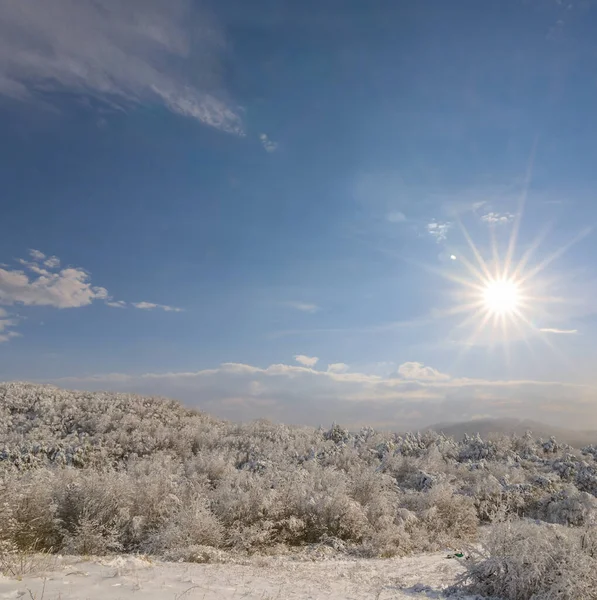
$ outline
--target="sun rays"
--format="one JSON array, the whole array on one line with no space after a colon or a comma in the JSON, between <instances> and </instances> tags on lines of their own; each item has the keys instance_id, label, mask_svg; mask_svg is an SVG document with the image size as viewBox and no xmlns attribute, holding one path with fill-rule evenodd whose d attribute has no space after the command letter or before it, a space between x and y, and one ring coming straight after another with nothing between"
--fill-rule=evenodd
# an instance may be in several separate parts
<instances>
[{"instance_id":1,"label":"sun rays","mask_svg":"<svg viewBox=\"0 0 597 600\"><path fill-rule=\"evenodd\" d=\"M463 352L477 345L490 346L503 345L507 354L507 346L513 341L524 341L530 346L530 338L537 337L554 349L544 334L550 318L550 306L563 303L567 300L550 292L551 285L558 282L558 276L545 277L545 270L569 248L590 232L587 228L569 242L543 257L539 256L541 244L547 236L546 230L524 249L517 261L521 217L520 211L511 227L509 238L502 259L495 229L504 225L490 225L488 240L489 252L485 253L473 240L467 229L460 223L460 229L468 247L468 251L449 250L458 258L461 269L455 268L455 262L451 261L450 268L439 273L454 284L452 291L453 305L443 312L442 316L462 315L463 319L455 325L454 330L460 332L457 336L462 342Z\"/></svg>"}]
</instances>

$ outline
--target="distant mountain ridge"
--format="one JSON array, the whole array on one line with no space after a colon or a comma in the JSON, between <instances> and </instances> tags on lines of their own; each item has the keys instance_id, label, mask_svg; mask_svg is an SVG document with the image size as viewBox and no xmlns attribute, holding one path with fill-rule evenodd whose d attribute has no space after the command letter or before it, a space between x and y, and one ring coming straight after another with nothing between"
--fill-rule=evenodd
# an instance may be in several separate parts
<instances>
[{"instance_id":1,"label":"distant mountain ridge","mask_svg":"<svg viewBox=\"0 0 597 600\"><path fill-rule=\"evenodd\" d=\"M491 419L490 418L452 423L447 422L435 424L425 428L425 430L433 430L460 440L465 434L472 435L478 433L483 437L493 433L522 435L529 430L533 433L534 438L542 438L547 439L553 435L558 441L569 444L575 447L580 447L592 444L597 444L597 431L583 430L575 430L551 426L543 423L527 419L504 418Z\"/></svg>"}]
</instances>

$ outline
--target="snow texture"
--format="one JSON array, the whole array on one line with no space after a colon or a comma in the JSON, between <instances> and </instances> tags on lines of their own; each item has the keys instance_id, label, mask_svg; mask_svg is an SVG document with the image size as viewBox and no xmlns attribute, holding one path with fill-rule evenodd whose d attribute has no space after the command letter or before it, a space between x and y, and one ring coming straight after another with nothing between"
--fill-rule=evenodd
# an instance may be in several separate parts
<instances>
[{"instance_id":1,"label":"snow texture","mask_svg":"<svg viewBox=\"0 0 597 600\"><path fill-rule=\"evenodd\" d=\"M233 600L243 599L268 600L344 600L390 600L443 597L442 590L453 582L463 567L455 560L447 559L445 552L399 559L377 560L327 560L309 561L263 557L240 564L211 564L165 563L140 557L122 556L84 560L74 557L56 558L51 570L19 581L0 578L0 599L31 598L29 592L37 599L52 600L124 600L139 598L146 600ZM450 598L472 600L475 596L457 595Z\"/></svg>"}]
</instances>

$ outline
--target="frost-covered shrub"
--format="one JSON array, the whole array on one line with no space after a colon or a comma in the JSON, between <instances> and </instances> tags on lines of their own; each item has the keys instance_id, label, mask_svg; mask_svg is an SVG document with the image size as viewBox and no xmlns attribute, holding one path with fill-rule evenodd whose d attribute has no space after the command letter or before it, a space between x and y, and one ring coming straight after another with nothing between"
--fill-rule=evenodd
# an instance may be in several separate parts
<instances>
[{"instance_id":1,"label":"frost-covered shrub","mask_svg":"<svg viewBox=\"0 0 597 600\"><path fill-rule=\"evenodd\" d=\"M502 598L508 600L593 600L597 598L597 561L588 548L582 531L559 526L520 521L495 524L480 553L473 552L471 559L465 562L466 571L460 583L460 589L486 597Z\"/></svg>"},{"instance_id":2,"label":"frost-covered shrub","mask_svg":"<svg viewBox=\"0 0 597 600\"><path fill-rule=\"evenodd\" d=\"M324 439L329 440L337 444L343 444L348 442L350 438L350 432L339 425L334 423L330 429L324 433Z\"/></svg>"},{"instance_id":3,"label":"frost-covered shrub","mask_svg":"<svg viewBox=\"0 0 597 600\"><path fill-rule=\"evenodd\" d=\"M473 500L465 495L455 494L451 486L442 485L433 488L427 492L421 492L409 493L404 496L401 503L403 507L408 509L412 515L416 516L416 522L412 518L405 528L415 538L413 544L420 550L436 550L440 548L464 541L471 541L476 538L479 522Z\"/></svg>"},{"instance_id":4,"label":"frost-covered shrub","mask_svg":"<svg viewBox=\"0 0 597 600\"><path fill-rule=\"evenodd\" d=\"M299 531L293 519L297 519L302 525L298 537L293 540L287 537L290 542L314 542L323 536L330 536L345 540L360 541L366 533L369 527L365 508L350 496L349 479L344 472L334 469L325 469L315 463L308 466L281 482L278 492L278 505L283 520L291 520L295 525L295 531Z\"/></svg>"},{"instance_id":5,"label":"frost-covered shrub","mask_svg":"<svg viewBox=\"0 0 597 600\"><path fill-rule=\"evenodd\" d=\"M469 461L474 461L491 460L495 458L497 454L497 449L495 444L491 441L482 439L479 434L473 436L469 436L465 434L458 458L460 462Z\"/></svg>"},{"instance_id":6,"label":"frost-covered shrub","mask_svg":"<svg viewBox=\"0 0 597 600\"><path fill-rule=\"evenodd\" d=\"M583 448L582 449L582 454L592 456L596 461L597 459L597 446L593 445L590 445Z\"/></svg>"},{"instance_id":7,"label":"frost-covered shrub","mask_svg":"<svg viewBox=\"0 0 597 600\"><path fill-rule=\"evenodd\" d=\"M354 433L336 424L329 429L279 425L263 420L241 425L218 420L169 400L124 394L73 392L47 386L17 383L0 385L0 499L4 504L0 522L0 543L7 547L87 553L151 551L173 559L216 560L219 551L270 551L279 545L321 545L328 551L353 552L368 556L386 556L461 544L475 539L478 522L490 523L508 516L530 517L577 527L593 522L596 513L597 469L590 446L581 453L554 441L535 441L531 433L521 436L466 437L460 442L433 432L398 435L366 428Z\"/></svg>"},{"instance_id":8,"label":"frost-covered shrub","mask_svg":"<svg viewBox=\"0 0 597 600\"><path fill-rule=\"evenodd\" d=\"M40 550L57 550L61 544L60 524L56 514L56 506L53 499L52 489L57 482L55 474L45 468L20 474L14 471L5 472L1 486L3 506L3 518L9 519L10 527L2 533L4 538L9 533L13 545L20 550L27 550L33 548Z\"/></svg>"},{"instance_id":9,"label":"frost-covered shrub","mask_svg":"<svg viewBox=\"0 0 597 600\"><path fill-rule=\"evenodd\" d=\"M209 509L209 504L207 498L198 496L189 502L179 506L164 524L149 534L142 544L141 549L146 553L162 555L170 555L174 552L183 553L190 555L197 552L197 546L208 546L217 547L222 544L224 537L224 528L213 513ZM208 562L206 561L196 560L196 562Z\"/></svg>"},{"instance_id":10,"label":"frost-covered shrub","mask_svg":"<svg viewBox=\"0 0 597 600\"><path fill-rule=\"evenodd\" d=\"M505 492L503 484L494 476L489 474L482 478L476 478L465 488L467 494L472 500L476 510L479 520L483 523L492 522L510 512L510 508L505 501Z\"/></svg>"},{"instance_id":11,"label":"frost-covered shrub","mask_svg":"<svg viewBox=\"0 0 597 600\"><path fill-rule=\"evenodd\" d=\"M546 496L542 498L537 510L536 517L546 522L567 525L582 526L594 523L597 518L597 499L593 496L585 492L580 492L572 486L566 486L557 492Z\"/></svg>"},{"instance_id":12,"label":"frost-covered shrub","mask_svg":"<svg viewBox=\"0 0 597 600\"><path fill-rule=\"evenodd\" d=\"M575 474L575 484L579 490L585 491L597 497L597 467L593 465L589 465L583 462L578 465L578 468Z\"/></svg>"}]
</instances>

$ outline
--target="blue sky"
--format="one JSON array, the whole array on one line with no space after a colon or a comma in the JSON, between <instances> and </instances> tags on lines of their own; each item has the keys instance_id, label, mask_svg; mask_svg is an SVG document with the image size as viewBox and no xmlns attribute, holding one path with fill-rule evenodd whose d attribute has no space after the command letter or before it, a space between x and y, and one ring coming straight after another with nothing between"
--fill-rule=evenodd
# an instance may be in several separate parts
<instances>
[{"instance_id":1,"label":"blue sky","mask_svg":"<svg viewBox=\"0 0 597 600\"><path fill-rule=\"evenodd\" d=\"M265 417L291 422L408 427L488 416L517 416L574 427L597 427L594 400L597 318L596 224L597 55L595 2L557 0L420 2L293 1L146 1L0 0L0 171L2 184L0 264L0 379L45 381L69 387L165 394L231 419ZM540 239L515 283L542 268L519 287L526 299L518 317L507 314L502 325L481 327L485 305L476 316L468 283L480 284L478 263L467 234L493 273L492 238L503 266L511 238L513 265Z\"/></svg>"}]
</instances>

